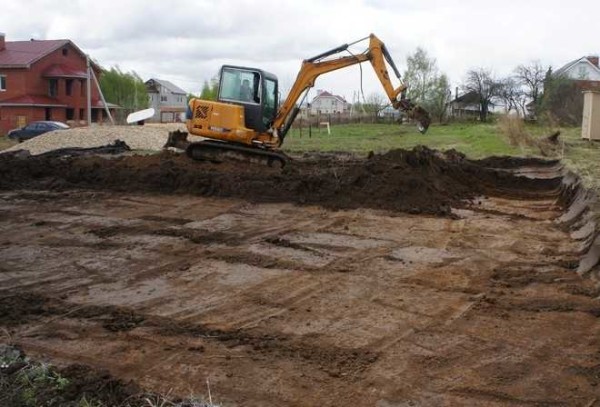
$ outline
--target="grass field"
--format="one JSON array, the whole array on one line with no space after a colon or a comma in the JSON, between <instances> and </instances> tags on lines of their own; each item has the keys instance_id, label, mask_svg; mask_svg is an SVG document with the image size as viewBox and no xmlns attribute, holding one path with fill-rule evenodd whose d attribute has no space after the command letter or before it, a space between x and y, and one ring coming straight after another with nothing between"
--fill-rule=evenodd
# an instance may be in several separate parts
<instances>
[{"instance_id":1,"label":"grass field","mask_svg":"<svg viewBox=\"0 0 600 407\"><path fill-rule=\"evenodd\" d=\"M301 133L298 129L292 130L288 136L284 146L285 150L294 152L309 151L347 151L368 153L369 151L380 152L396 148L411 148L417 145L425 145L431 148L446 150L451 149L456 149L473 158L480 158L492 155L524 155L534 153L517 147L510 146L506 140L499 134L496 126L492 124L467 124L433 125L425 135L420 134L413 125L376 124L363 124L359 125L341 125L331 127L331 135L328 135L326 129L317 130L313 129L310 137L307 129L303 129Z\"/></svg>"}]
</instances>

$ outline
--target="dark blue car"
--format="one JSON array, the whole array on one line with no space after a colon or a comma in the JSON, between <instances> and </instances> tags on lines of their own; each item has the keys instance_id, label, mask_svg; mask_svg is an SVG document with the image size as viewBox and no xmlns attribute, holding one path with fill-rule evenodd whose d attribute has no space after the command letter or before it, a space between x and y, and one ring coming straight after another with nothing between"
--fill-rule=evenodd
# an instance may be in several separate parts
<instances>
[{"instance_id":1,"label":"dark blue car","mask_svg":"<svg viewBox=\"0 0 600 407\"><path fill-rule=\"evenodd\" d=\"M19 129L12 130L7 134L8 138L16 141L21 142L51 131L57 130L61 130L71 128L66 124L61 122L53 121L36 121L29 124Z\"/></svg>"}]
</instances>

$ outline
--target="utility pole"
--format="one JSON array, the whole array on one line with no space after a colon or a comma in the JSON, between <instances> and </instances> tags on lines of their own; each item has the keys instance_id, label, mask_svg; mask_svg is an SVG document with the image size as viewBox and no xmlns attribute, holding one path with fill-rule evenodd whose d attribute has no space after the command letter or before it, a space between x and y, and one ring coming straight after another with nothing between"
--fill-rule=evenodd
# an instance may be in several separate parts
<instances>
[{"instance_id":1,"label":"utility pole","mask_svg":"<svg viewBox=\"0 0 600 407\"><path fill-rule=\"evenodd\" d=\"M115 124L112 116L108 107L107 103L105 99L98 80L94 72L90 71L93 78L96 86L100 95L102 101L105 108L105 110L109 118L112 125L114 125Z\"/></svg>"}]
</instances>

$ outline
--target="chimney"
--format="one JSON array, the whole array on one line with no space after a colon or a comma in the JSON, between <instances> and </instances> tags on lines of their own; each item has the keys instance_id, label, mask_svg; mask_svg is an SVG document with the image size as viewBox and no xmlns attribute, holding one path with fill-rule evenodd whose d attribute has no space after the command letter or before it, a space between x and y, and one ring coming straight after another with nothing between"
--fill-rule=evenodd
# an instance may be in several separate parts
<instances>
[{"instance_id":1,"label":"chimney","mask_svg":"<svg viewBox=\"0 0 600 407\"><path fill-rule=\"evenodd\" d=\"M0 51L4 50L5 48L5 35L4 33L0 33Z\"/></svg>"},{"instance_id":2,"label":"chimney","mask_svg":"<svg viewBox=\"0 0 600 407\"><path fill-rule=\"evenodd\" d=\"M599 67L599 57L598 55L594 55L592 56L587 56L587 58L594 66Z\"/></svg>"}]
</instances>

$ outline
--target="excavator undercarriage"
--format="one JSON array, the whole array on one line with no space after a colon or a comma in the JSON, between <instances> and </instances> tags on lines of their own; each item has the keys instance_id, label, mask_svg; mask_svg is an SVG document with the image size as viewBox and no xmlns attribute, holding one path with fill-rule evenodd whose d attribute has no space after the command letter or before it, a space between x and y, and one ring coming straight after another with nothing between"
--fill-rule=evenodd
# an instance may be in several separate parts
<instances>
[{"instance_id":1,"label":"excavator undercarriage","mask_svg":"<svg viewBox=\"0 0 600 407\"><path fill-rule=\"evenodd\" d=\"M190 158L197 161L207 161L215 163L220 163L227 160L249 162L264 165L275 168L282 168L292 159L281 151L276 151L253 147L248 147L244 145L224 142L215 140L205 140L193 142L188 142L188 132L177 131L170 132L165 148L170 147L185 151L186 155Z\"/></svg>"}]
</instances>

